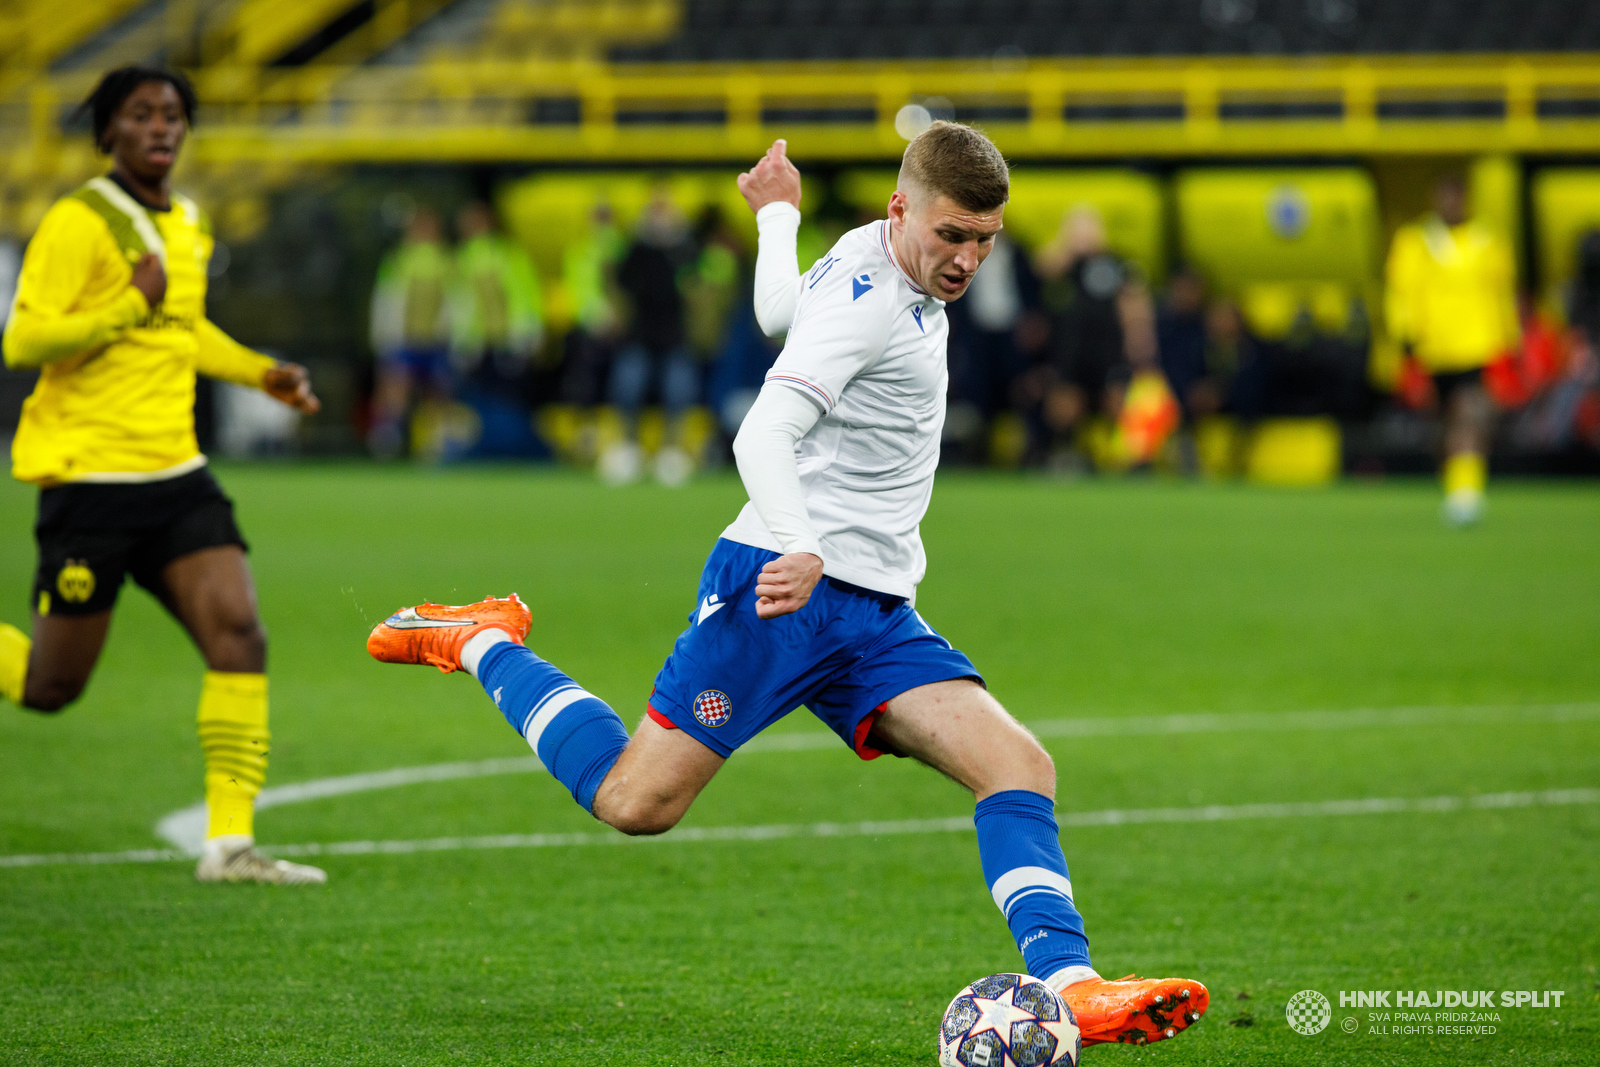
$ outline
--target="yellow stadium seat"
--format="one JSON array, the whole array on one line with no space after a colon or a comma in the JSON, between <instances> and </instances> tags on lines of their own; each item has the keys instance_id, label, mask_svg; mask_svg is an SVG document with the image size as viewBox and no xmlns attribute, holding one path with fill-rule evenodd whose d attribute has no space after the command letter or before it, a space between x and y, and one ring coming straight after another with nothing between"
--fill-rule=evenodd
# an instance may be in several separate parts
<instances>
[{"instance_id":1,"label":"yellow stadium seat","mask_svg":"<svg viewBox=\"0 0 1600 1067\"><path fill-rule=\"evenodd\" d=\"M1584 233L1600 227L1600 168L1563 167L1543 170L1534 178L1532 196L1541 275L1547 287L1547 296L1557 298L1573 274L1579 241Z\"/></svg>"},{"instance_id":2,"label":"yellow stadium seat","mask_svg":"<svg viewBox=\"0 0 1600 1067\"><path fill-rule=\"evenodd\" d=\"M1378 275L1381 257L1376 191L1369 174L1355 168L1303 168L1243 169L1203 168L1186 171L1177 178L1176 191L1182 253L1215 285L1230 292L1252 282L1340 282L1364 290Z\"/></svg>"},{"instance_id":3,"label":"yellow stadium seat","mask_svg":"<svg viewBox=\"0 0 1600 1067\"><path fill-rule=\"evenodd\" d=\"M1330 418L1282 418L1266 420L1257 426L1247 447L1245 463L1247 478L1260 484L1293 487L1319 486L1329 483L1337 477L1341 463L1341 432L1338 423Z\"/></svg>"},{"instance_id":4,"label":"yellow stadium seat","mask_svg":"<svg viewBox=\"0 0 1600 1067\"><path fill-rule=\"evenodd\" d=\"M560 274L562 253L576 236L587 231L594 207L603 202L611 207L616 223L626 232L631 230L659 184L665 184L674 205L691 221L707 204L719 205L731 226L753 250L756 236L754 217L737 189L735 170L654 174L646 172L568 172L543 174L508 184L500 192L497 203L508 230L525 245L546 277ZM812 182L803 180L802 209L809 210L819 199Z\"/></svg>"}]
</instances>

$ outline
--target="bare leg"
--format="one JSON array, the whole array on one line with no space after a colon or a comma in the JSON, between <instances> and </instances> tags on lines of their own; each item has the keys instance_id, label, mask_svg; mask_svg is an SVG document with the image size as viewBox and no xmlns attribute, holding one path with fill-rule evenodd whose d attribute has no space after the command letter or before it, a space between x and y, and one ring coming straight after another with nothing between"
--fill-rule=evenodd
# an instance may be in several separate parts
<instances>
[{"instance_id":1,"label":"bare leg","mask_svg":"<svg viewBox=\"0 0 1600 1067\"><path fill-rule=\"evenodd\" d=\"M725 762L724 758L681 730L667 730L646 716L595 795L591 811L598 819L629 835L653 835L666 832L679 822L692 803Z\"/></svg>"},{"instance_id":2,"label":"bare leg","mask_svg":"<svg viewBox=\"0 0 1600 1067\"><path fill-rule=\"evenodd\" d=\"M55 615L45 616L33 615L30 651L22 705L41 712L56 712L75 701L85 686L100 655L109 628L111 610L80 616Z\"/></svg>"},{"instance_id":3,"label":"bare leg","mask_svg":"<svg viewBox=\"0 0 1600 1067\"><path fill-rule=\"evenodd\" d=\"M256 592L244 551L235 545L206 548L171 561L161 574L166 589L161 601L191 635L211 671L235 673L261 673L265 670L266 636L258 617Z\"/></svg>"},{"instance_id":4,"label":"bare leg","mask_svg":"<svg viewBox=\"0 0 1600 1067\"><path fill-rule=\"evenodd\" d=\"M1027 790L1054 800L1057 779L1052 759L1028 730L1015 720L984 687L966 678L925 685L908 691L890 701L886 712L874 726L875 732L903 752L936 769L973 792L977 801L1006 790Z\"/></svg>"},{"instance_id":5,"label":"bare leg","mask_svg":"<svg viewBox=\"0 0 1600 1067\"><path fill-rule=\"evenodd\" d=\"M1486 455L1488 446L1489 430L1492 419L1492 405L1485 389L1479 384L1455 389L1445 413L1445 450L1447 457L1463 454Z\"/></svg>"}]
</instances>

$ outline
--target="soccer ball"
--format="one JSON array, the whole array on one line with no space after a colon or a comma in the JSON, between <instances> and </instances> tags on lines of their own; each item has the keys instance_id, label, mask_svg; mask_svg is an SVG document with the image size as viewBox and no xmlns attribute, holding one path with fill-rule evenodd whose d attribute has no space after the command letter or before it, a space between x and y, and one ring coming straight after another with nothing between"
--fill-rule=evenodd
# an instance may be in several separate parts
<instances>
[{"instance_id":1,"label":"soccer ball","mask_svg":"<svg viewBox=\"0 0 1600 1067\"><path fill-rule=\"evenodd\" d=\"M939 1064L948 1067L1077 1067L1081 1050L1081 1036L1072 1010L1055 991L1038 979L1021 974L1003 973L980 978L959 992L945 1011L939 1034Z\"/></svg>"}]
</instances>

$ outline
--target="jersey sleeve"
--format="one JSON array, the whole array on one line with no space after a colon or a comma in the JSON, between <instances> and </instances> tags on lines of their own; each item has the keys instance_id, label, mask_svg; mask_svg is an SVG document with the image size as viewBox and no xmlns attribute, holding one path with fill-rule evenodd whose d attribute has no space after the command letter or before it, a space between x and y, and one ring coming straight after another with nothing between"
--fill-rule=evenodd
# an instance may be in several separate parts
<instances>
[{"instance_id":1,"label":"jersey sleeve","mask_svg":"<svg viewBox=\"0 0 1600 1067\"><path fill-rule=\"evenodd\" d=\"M754 301L756 318L763 332L769 337L781 337L791 327L800 293L800 276L797 257L797 244L801 215L797 207L783 200L764 206L756 215L758 231L758 251L754 281Z\"/></svg>"},{"instance_id":2,"label":"jersey sleeve","mask_svg":"<svg viewBox=\"0 0 1600 1067\"><path fill-rule=\"evenodd\" d=\"M1423 268L1422 257L1427 254L1420 233L1415 226L1405 226L1397 232L1386 264L1385 275L1385 317L1389 335L1403 345L1415 344L1418 315L1416 307L1418 280Z\"/></svg>"},{"instance_id":3,"label":"jersey sleeve","mask_svg":"<svg viewBox=\"0 0 1600 1067\"><path fill-rule=\"evenodd\" d=\"M197 345L195 367L197 372L211 378L257 388L261 387L266 373L275 364L275 360L252 350L234 340L208 319L201 319L196 330Z\"/></svg>"},{"instance_id":4,"label":"jersey sleeve","mask_svg":"<svg viewBox=\"0 0 1600 1067\"><path fill-rule=\"evenodd\" d=\"M786 345L766 377L766 381L792 387L807 396L826 414L832 410L846 385L882 357L889 335L894 309L889 305L893 288L879 270L840 257L837 250L817 263L801 280L800 299Z\"/></svg>"},{"instance_id":5,"label":"jersey sleeve","mask_svg":"<svg viewBox=\"0 0 1600 1067\"><path fill-rule=\"evenodd\" d=\"M88 311L71 311L109 246L116 251L101 219L77 201L61 200L46 214L25 253L13 307L6 325L3 347L6 365L13 368L34 368L79 354L112 341L125 329L137 323L151 310L142 293L130 284L107 303Z\"/></svg>"}]
</instances>

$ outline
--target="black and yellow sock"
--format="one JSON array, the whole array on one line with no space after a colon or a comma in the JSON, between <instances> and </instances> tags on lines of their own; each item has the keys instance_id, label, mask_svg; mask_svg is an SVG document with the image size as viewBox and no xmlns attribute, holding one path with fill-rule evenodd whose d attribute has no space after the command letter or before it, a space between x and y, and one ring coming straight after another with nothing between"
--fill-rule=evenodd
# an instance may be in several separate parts
<instances>
[{"instance_id":1,"label":"black and yellow sock","mask_svg":"<svg viewBox=\"0 0 1600 1067\"><path fill-rule=\"evenodd\" d=\"M24 692L27 668L31 647L31 639L15 627L0 622L0 695L21 707Z\"/></svg>"},{"instance_id":2,"label":"black and yellow sock","mask_svg":"<svg viewBox=\"0 0 1600 1067\"><path fill-rule=\"evenodd\" d=\"M208 838L229 834L253 835L253 800L264 783L269 745L267 685L265 674L206 672L198 714L199 735L206 760L205 792L208 811Z\"/></svg>"}]
</instances>

